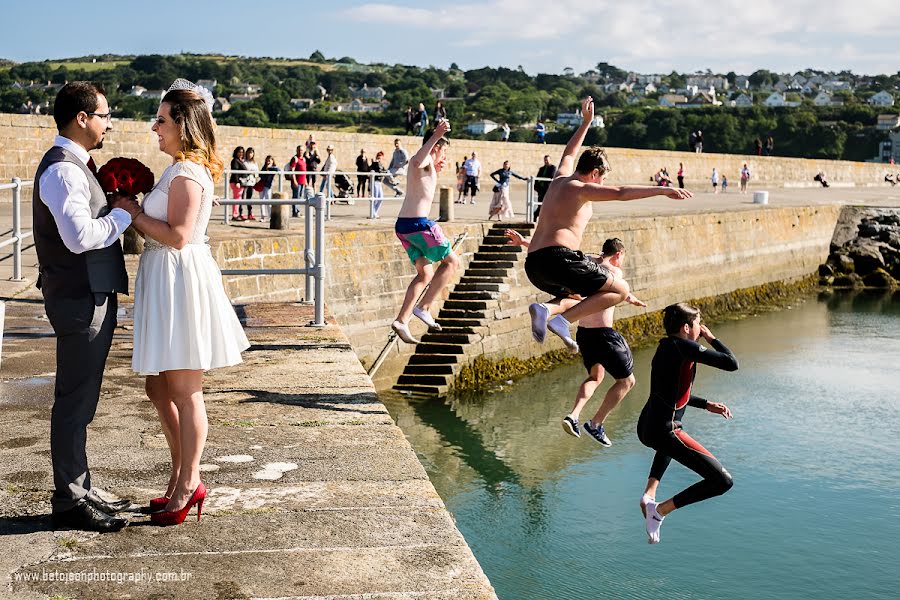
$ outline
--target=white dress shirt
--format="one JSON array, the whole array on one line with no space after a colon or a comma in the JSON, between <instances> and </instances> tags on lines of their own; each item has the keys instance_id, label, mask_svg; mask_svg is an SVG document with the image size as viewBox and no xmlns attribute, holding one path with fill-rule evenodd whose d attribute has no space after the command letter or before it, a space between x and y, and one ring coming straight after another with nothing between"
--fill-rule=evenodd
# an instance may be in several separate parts
<instances>
[{"instance_id":1,"label":"white dress shirt","mask_svg":"<svg viewBox=\"0 0 900 600\"><path fill-rule=\"evenodd\" d=\"M70 251L77 254L110 246L116 242L132 221L128 211L115 207L108 215L94 219L89 208L91 193L88 180L84 172L76 165L66 162L59 162L49 166L39 179L40 191L40 199L46 204L55 220L62 241ZM90 156L82 146L63 136L56 135L54 145L69 151L87 166Z\"/></svg>"}]
</instances>

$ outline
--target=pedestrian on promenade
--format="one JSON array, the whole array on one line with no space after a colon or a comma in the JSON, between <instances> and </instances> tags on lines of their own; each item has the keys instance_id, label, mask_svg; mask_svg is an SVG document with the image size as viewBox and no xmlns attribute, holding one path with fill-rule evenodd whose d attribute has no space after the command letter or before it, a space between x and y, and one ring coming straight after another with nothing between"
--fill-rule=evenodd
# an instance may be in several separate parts
<instances>
[{"instance_id":1,"label":"pedestrian on promenade","mask_svg":"<svg viewBox=\"0 0 900 600\"><path fill-rule=\"evenodd\" d=\"M214 183L221 175L224 166L216 151L215 128L211 113L212 100L203 97L198 86L178 79L162 99L152 130L159 136L159 149L173 160L152 191L146 195L133 224L146 237L145 248L140 261L135 283L133 370L146 377L145 391L158 412L172 460L169 482L164 496L151 500L151 521L162 526L180 524L195 503L199 521L206 492L199 469L208 429L202 384L204 371L242 363L241 352L250 346L222 284L222 276L206 242L206 232L215 194Z\"/></svg>"},{"instance_id":2,"label":"pedestrian on promenade","mask_svg":"<svg viewBox=\"0 0 900 600\"><path fill-rule=\"evenodd\" d=\"M537 140L537 143L543 144L545 143L546 127L542 121L543 120L538 120L535 128Z\"/></svg>"},{"instance_id":3,"label":"pedestrian on promenade","mask_svg":"<svg viewBox=\"0 0 900 600\"><path fill-rule=\"evenodd\" d=\"M313 133L310 133L304 145L305 145L305 149L306 151L310 151L316 144Z\"/></svg>"},{"instance_id":4,"label":"pedestrian on promenade","mask_svg":"<svg viewBox=\"0 0 900 600\"><path fill-rule=\"evenodd\" d=\"M503 219L513 219L515 216L509 196L509 185L511 177L515 177L523 181L528 179L511 170L509 161L504 161L502 168L491 173L490 177L494 180L496 184L493 189L493 195L491 203L489 207L489 220L492 220L494 216L497 216L499 221Z\"/></svg>"},{"instance_id":5,"label":"pedestrian on promenade","mask_svg":"<svg viewBox=\"0 0 900 600\"><path fill-rule=\"evenodd\" d=\"M605 151L597 146L583 151L576 164L575 157L583 142L594 116L593 98L588 97L582 104L583 121L566 146L555 177L547 193L525 263L526 274L533 285L554 297L548 302L531 304L529 309L532 319L532 334L536 341L543 343L548 329L561 338L571 352L578 352L578 346L569 331L570 323L633 298L628 284L589 259L579 250L584 230L593 213L593 202L635 200L660 195L675 199L691 198L690 191L668 187L646 186L604 186L604 179L610 168Z\"/></svg>"},{"instance_id":6,"label":"pedestrian on promenade","mask_svg":"<svg viewBox=\"0 0 900 600\"><path fill-rule=\"evenodd\" d=\"M722 192L723 194L727 192L727 188L728 184L727 176L724 174L722 174Z\"/></svg>"},{"instance_id":7,"label":"pedestrian on promenade","mask_svg":"<svg viewBox=\"0 0 900 600\"><path fill-rule=\"evenodd\" d=\"M685 172L684 167L682 162L679 162L679 168L677 174L678 185L680 189L684 189L684 176Z\"/></svg>"},{"instance_id":8,"label":"pedestrian on promenade","mask_svg":"<svg viewBox=\"0 0 900 600\"><path fill-rule=\"evenodd\" d=\"M750 171L748 167L747 163L744 163L740 173L740 189L741 193L746 193L747 189L748 182L750 178Z\"/></svg>"},{"instance_id":9,"label":"pedestrian on promenade","mask_svg":"<svg viewBox=\"0 0 900 600\"><path fill-rule=\"evenodd\" d=\"M465 204L465 197L470 195L470 204L475 206L476 202L475 198L479 190L479 178L481 174L482 167L480 162L477 158L477 153L473 151L470 158L465 161L464 166L466 173L466 180L464 188L464 194L463 201Z\"/></svg>"},{"instance_id":10,"label":"pedestrian on promenade","mask_svg":"<svg viewBox=\"0 0 900 600\"><path fill-rule=\"evenodd\" d=\"M324 192L326 197L330 198L334 196L333 190L334 178L338 165L336 156L334 154L334 148L330 143L326 148L326 158L322 166L321 171L323 175L319 189L319 193ZM348 181L348 185L351 185Z\"/></svg>"},{"instance_id":11,"label":"pedestrian on promenade","mask_svg":"<svg viewBox=\"0 0 900 600\"><path fill-rule=\"evenodd\" d=\"M367 173L369 170L369 162L366 156L365 150L361 148L359 156L356 159L356 168L358 173ZM365 196L369 177L366 175L357 175L356 196L360 198Z\"/></svg>"},{"instance_id":12,"label":"pedestrian on promenade","mask_svg":"<svg viewBox=\"0 0 900 600\"><path fill-rule=\"evenodd\" d=\"M534 210L534 219L537 220L540 214L542 203L552 180L556 174L557 166L551 163L549 155L544 155L543 160L543 165L539 168L534 185L535 192L537 193L537 200L538 204Z\"/></svg>"},{"instance_id":13,"label":"pedestrian on promenade","mask_svg":"<svg viewBox=\"0 0 900 600\"><path fill-rule=\"evenodd\" d=\"M711 181L713 188L715 194L719 193L718 192L719 175L716 168L713 168L711 176Z\"/></svg>"},{"instance_id":14,"label":"pedestrian on promenade","mask_svg":"<svg viewBox=\"0 0 900 600\"><path fill-rule=\"evenodd\" d=\"M379 214L383 201L383 190L382 181L384 177L383 173L387 173L383 165L384 153L378 150L374 159L369 166L369 171L375 173L372 180L372 197L375 198L374 203L374 214L375 218L379 218Z\"/></svg>"},{"instance_id":15,"label":"pedestrian on promenade","mask_svg":"<svg viewBox=\"0 0 900 600\"><path fill-rule=\"evenodd\" d=\"M239 200L243 198L243 188L240 181L244 174L234 172L246 170L243 160L245 154L243 146L238 146L234 149L230 167L232 172L229 178L229 185L233 200ZM240 204L232 205L232 221L242 221L246 220L243 214L243 209Z\"/></svg>"},{"instance_id":16,"label":"pedestrian on promenade","mask_svg":"<svg viewBox=\"0 0 900 600\"><path fill-rule=\"evenodd\" d=\"M465 202L463 197L465 188L466 177L465 162L468 158L464 157L462 161L456 163L456 174L457 182L456 186L458 193L457 199L455 200L455 204L464 204Z\"/></svg>"},{"instance_id":17,"label":"pedestrian on promenade","mask_svg":"<svg viewBox=\"0 0 900 600\"><path fill-rule=\"evenodd\" d=\"M317 142L311 141L308 149L304 152L303 157L306 167L306 171L309 173L306 177L307 194L313 195L315 191L318 167L322 160L317 148Z\"/></svg>"},{"instance_id":18,"label":"pedestrian on promenade","mask_svg":"<svg viewBox=\"0 0 900 600\"><path fill-rule=\"evenodd\" d=\"M703 153L703 135L701 130L696 131L695 152L698 153Z\"/></svg>"},{"instance_id":19,"label":"pedestrian on promenade","mask_svg":"<svg viewBox=\"0 0 900 600\"><path fill-rule=\"evenodd\" d=\"M429 119L427 112L423 103L419 103L417 115L418 131L418 135L423 138L427 128Z\"/></svg>"},{"instance_id":20,"label":"pedestrian on promenade","mask_svg":"<svg viewBox=\"0 0 900 600\"><path fill-rule=\"evenodd\" d=\"M259 192L261 201L271 199L271 194L272 188L278 168L272 155L267 155L260 173L260 179L256 187ZM270 218L270 209L271 205L263 203L260 207L261 220L264 222Z\"/></svg>"},{"instance_id":21,"label":"pedestrian on promenade","mask_svg":"<svg viewBox=\"0 0 900 600\"><path fill-rule=\"evenodd\" d=\"M405 130L405 135L411 135L413 134L416 122L415 113L412 108L412 107L408 105L404 114Z\"/></svg>"},{"instance_id":22,"label":"pedestrian on promenade","mask_svg":"<svg viewBox=\"0 0 900 600\"><path fill-rule=\"evenodd\" d=\"M774 156L774 139L771 135L767 138L766 145L766 156Z\"/></svg>"},{"instance_id":23,"label":"pedestrian on promenade","mask_svg":"<svg viewBox=\"0 0 900 600\"><path fill-rule=\"evenodd\" d=\"M501 128L501 141L508 142L509 140L511 130L508 123L504 122Z\"/></svg>"},{"instance_id":24,"label":"pedestrian on promenade","mask_svg":"<svg viewBox=\"0 0 900 600\"><path fill-rule=\"evenodd\" d=\"M762 153L762 149L763 145L761 140L758 136L754 141L755 153L759 157Z\"/></svg>"},{"instance_id":25,"label":"pedestrian on promenade","mask_svg":"<svg viewBox=\"0 0 900 600\"><path fill-rule=\"evenodd\" d=\"M438 100L437 99L434 111L434 117L435 121L442 119L446 119L447 117L446 109L442 106L442 101Z\"/></svg>"},{"instance_id":26,"label":"pedestrian on promenade","mask_svg":"<svg viewBox=\"0 0 900 600\"><path fill-rule=\"evenodd\" d=\"M660 528L664 518L675 510L725 493L733 486L733 479L713 454L683 430L682 422L687 406L703 409L729 420L732 416L728 406L692 395L692 386L698 363L729 371L738 370L738 362L734 354L702 323L699 309L684 303L678 303L664 308L663 322L667 337L660 341L652 361L649 399L642 410L637 427L638 437L642 444L656 451L640 506L644 515L649 544L660 542ZM680 463L700 475L703 479L665 501L657 503L655 499L659 483L673 458ZM713 347L708 349L697 342L701 336Z\"/></svg>"},{"instance_id":27,"label":"pedestrian on promenade","mask_svg":"<svg viewBox=\"0 0 900 600\"><path fill-rule=\"evenodd\" d=\"M290 181L292 195L292 199L302 199L305 195L307 180L307 175L302 172L307 171L307 165L303 146L297 146L295 154L286 166L286 169L289 173L284 176ZM299 216L299 205L292 203L291 208L292 216L295 217Z\"/></svg>"},{"instance_id":28,"label":"pedestrian on promenade","mask_svg":"<svg viewBox=\"0 0 900 600\"><path fill-rule=\"evenodd\" d=\"M442 119L426 138L424 144L411 159L407 193L394 229L411 262L415 265L417 274L409 285L398 315L391 325L392 329L403 342L414 344L418 343L409 330L408 323L412 316L419 318L431 329L441 330L430 313L431 304L442 294L444 289L459 269L460 261L438 224L428 218L437 185L437 179L446 162L445 148L450 142L443 136L450 131L450 122ZM414 304L427 285L427 290L418 306ZM441 263L437 269L432 268L435 262Z\"/></svg>"},{"instance_id":29,"label":"pedestrian on promenade","mask_svg":"<svg viewBox=\"0 0 900 600\"><path fill-rule=\"evenodd\" d=\"M248 147L245 152L244 164L246 169L253 172L244 175L241 179L241 184L243 191L242 197L247 200L252 199L254 188L259 179L259 167L255 160L255 151L253 147ZM252 221L256 220L253 214L252 204L247 204L247 220Z\"/></svg>"},{"instance_id":30,"label":"pedestrian on promenade","mask_svg":"<svg viewBox=\"0 0 900 600\"><path fill-rule=\"evenodd\" d=\"M87 81L71 81L61 88L56 97L52 111L58 132L51 147L44 155L35 173L32 205L34 240L40 270L36 284L42 293L45 312L56 337L56 369L50 425L50 453L54 486L51 521L54 528L113 532L127 525L127 520L113 516L131 505L130 500L109 501L102 499L100 487L93 485L86 451L87 431L98 405L105 366L117 322L117 293L128 294L128 279L120 238L140 208L126 197L114 196L109 211L107 197L96 177L96 168L89 152L102 147L106 132L112 129L109 105L102 87Z\"/></svg>"},{"instance_id":31,"label":"pedestrian on promenade","mask_svg":"<svg viewBox=\"0 0 900 600\"><path fill-rule=\"evenodd\" d=\"M383 180L395 192L395 196L399 197L404 194L399 186L398 178L406 175L409 156L407 150L402 147L400 138L395 138L394 143L394 148L388 168L390 175Z\"/></svg>"}]
</instances>

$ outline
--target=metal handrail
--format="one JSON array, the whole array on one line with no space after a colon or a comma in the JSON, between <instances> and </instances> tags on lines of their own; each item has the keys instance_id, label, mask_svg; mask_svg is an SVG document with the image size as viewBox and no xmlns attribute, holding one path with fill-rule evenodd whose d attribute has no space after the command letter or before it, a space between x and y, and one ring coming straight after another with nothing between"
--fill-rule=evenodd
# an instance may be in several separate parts
<instances>
[{"instance_id":1,"label":"metal handrail","mask_svg":"<svg viewBox=\"0 0 900 600\"><path fill-rule=\"evenodd\" d=\"M304 251L305 268L299 269L225 269L220 271L224 275L305 275L305 292L304 301L309 302L313 298L314 310L314 320L311 325L319 327L325 327L324 306L325 247L325 223L326 201L323 193L319 193L310 199L282 200L267 201L262 203L277 205L303 205L305 210L305 228ZM310 245L312 224L311 209L315 209L315 231L314 248ZM243 204L247 203L237 200L220 200L223 205Z\"/></svg>"},{"instance_id":2,"label":"metal handrail","mask_svg":"<svg viewBox=\"0 0 900 600\"><path fill-rule=\"evenodd\" d=\"M534 213L535 209L541 206L543 202L538 202L536 196L534 185L536 181L544 181L549 182L553 179L531 176L527 180L526 187L526 223L534 223Z\"/></svg>"},{"instance_id":3,"label":"metal handrail","mask_svg":"<svg viewBox=\"0 0 900 600\"><path fill-rule=\"evenodd\" d=\"M10 239L0 242L0 249L13 245L13 274L12 281L24 281L22 270L22 242L26 239L33 236L33 230L23 232L21 229L21 190L23 187L34 186L34 180L28 180L24 181L17 177L13 177L10 184L0 184L0 191L8 189L12 190L13 228Z\"/></svg>"}]
</instances>

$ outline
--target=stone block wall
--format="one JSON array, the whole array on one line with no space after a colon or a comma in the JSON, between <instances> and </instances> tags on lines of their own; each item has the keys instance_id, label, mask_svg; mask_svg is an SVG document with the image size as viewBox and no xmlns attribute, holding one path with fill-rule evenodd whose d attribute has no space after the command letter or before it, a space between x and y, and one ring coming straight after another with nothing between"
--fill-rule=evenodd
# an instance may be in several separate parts
<instances>
[{"instance_id":1,"label":"stone block wall","mask_svg":"<svg viewBox=\"0 0 900 600\"><path fill-rule=\"evenodd\" d=\"M627 305L617 309L620 318L660 309L673 302L719 295L772 282L797 279L812 274L827 256L840 209L839 205L791 208L762 207L750 210L670 216L592 220L586 230L583 247L586 252L597 251L608 237L620 237L627 247L624 271L633 291L649 305L646 310ZM388 338L389 330L414 271L390 229L328 233L326 301L365 367L372 364ZM527 304L548 298L529 284L523 268L524 253L513 271L480 343L472 344L468 359L481 355L496 359L506 356L526 358L563 347L554 335L542 346L532 342ZM215 252L221 268L245 268L303 266L303 235L249 241L230 241L219 244ZM301 299L305 288L302 276L226 276L228 293L235 302ZM374 379L377 388L390 387L403 369L413 348L401 343L394 348ZM489 226L485 225L447 225L445 232L454 237L465 229L469 236L458 252L467 266ZM413 318L412 329L416 336L425 332L424 326Z\"/></svg>"},{"instance_id":2,"label":"stone block wall","mask_svg":"<svg viewBox=\"0 0 900 600\"><path fill-rule=\"evenodd\" d=\"M650 176L665 165L674 179L679 162L684 162L688 187L706 186L713 167L730 178L733 186L737 188L741 166L746 162L751 170L754 185L781 186L814 186L813 177L819 170L825 171L834 186L884 186L884 165L873 163L717 154L709 154L618 148L607 148L613 170L608 181L613 184L649 184ZM51 144L56 132L52 117L47 116L0 114L0 144L5 150L0 156L0 181L6 181L15 176L31 179L42 155ZM455 140L448 151L451 165L476 150L487 174L509 160L513 169L524 175L534 175L542 162L544 154L549 154L553 162L558 162L564 146L527 143L508 143L471 140ZM283 166L310 134L308 130L257 128L222 126L218 128L219 152L227 163L235 146L254 147L260 164L268 153L274 156L277 165ZM169 163L168 157L159 152L156 137L150 130L150 122L115 120L103 149L94 153L97 164L102 164L112 157L123 156L138 158L159 175ZM421 138L402 136L316 131L315 136L322 153L328 144L334 145L339 170L355 171L355 157L363 147L371 159L379 149L390 155L395 137L400 137L405 148L412 153L421 145ZM442 184L455 186L455 175L452 168L442 174ZM0 201L8 201L8 195L1 195Z\"/></svg>"}]
</instances>

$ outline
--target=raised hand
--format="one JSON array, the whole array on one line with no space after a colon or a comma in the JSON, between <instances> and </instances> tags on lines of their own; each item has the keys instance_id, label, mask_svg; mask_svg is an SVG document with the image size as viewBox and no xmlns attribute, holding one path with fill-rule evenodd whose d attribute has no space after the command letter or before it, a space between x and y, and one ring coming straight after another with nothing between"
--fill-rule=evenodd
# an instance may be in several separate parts
<instances>
[{"instance_id":1,"label":"raised hand","mask_svg":"<svg viewBox=\"0 0 900 600\"><path fill-rule=\"evenodd\" d=\"M700 324L700 336L707 340L707 341L711 342L716 339L709 328L704 324Z\"/></svg>"},{"instance_id":2,"label":"raised hand","mask_svg":"<svg viewBox=\"0 0 900 600\"><path fill-rule=\"evenodd\" d=\"M441 136L451 131L451 128L449 120L445 118L441 118L443 119L439 119L435 127L435 133Z\"/></svg>"},{"instance_id":3,"label":"raised hand","mask_svg":"<svg viewBox=\"0 0 900 600\"><path fill-rule=\"evenodd\" d=\"M594 115L594 102L593 97L589 96L583 101L581 109L583 119L583 123L589 125L593 121Z\"/></svg>"}]
</instances>

